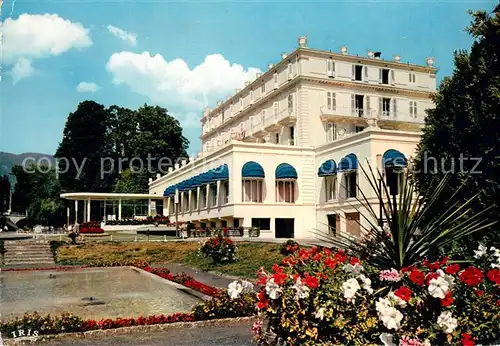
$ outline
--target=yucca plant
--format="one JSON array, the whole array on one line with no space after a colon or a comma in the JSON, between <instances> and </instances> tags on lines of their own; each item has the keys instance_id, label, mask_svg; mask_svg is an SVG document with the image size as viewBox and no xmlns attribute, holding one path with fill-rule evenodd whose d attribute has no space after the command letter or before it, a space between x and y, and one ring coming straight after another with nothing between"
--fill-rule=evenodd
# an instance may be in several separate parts
<instances>
[{"instance_id":1,"label":"yucca plant","mask_svg":"<svg viewBox=\"0 0 500 346\"><path fill-rule=\"evenodd\" d=\"M339 234L334 237L319 231L319 238L337 248L343 248L357 256L365 258L369 263L381 269L399 269L417 263L425 258L431 259L442 255L442 250L462 238L495 224L482 216L487 210L473 214L469 204L477 195L463 203L455 202L455 197L461 189L457 189L450 198L444 198L443 192L450 176L444 176L433 190L416 191L415 184L410 175L410 170L401 170L397 174L398 185L397 192L393 193L379 170L375 170L368 164L368 171L359 165L363 174L367 179L378 201L383 203L373 203L373 198L368 197L358 186L359 195L357 199L361 207L351 206L357 210L369 226L368 228L358 221L361 228L361 238L355 238L348 234ZM381 218L385 221L382 227Z\"/></svg>"}]
</instances>

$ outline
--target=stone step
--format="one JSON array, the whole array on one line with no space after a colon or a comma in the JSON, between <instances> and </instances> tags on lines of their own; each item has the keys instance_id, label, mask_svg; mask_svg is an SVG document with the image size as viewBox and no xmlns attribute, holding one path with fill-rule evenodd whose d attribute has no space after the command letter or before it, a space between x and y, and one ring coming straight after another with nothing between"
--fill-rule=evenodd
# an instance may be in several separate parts
<instances>
[{"instance_id":1,"label":"stone step","mask_svg":"<svg viewBox=\"0 0 500 346\"><path fill-rule=\"evenodd\" d=\"M47 265L45 264L50 264L54 265L55 263L52 261L12 261L10 262L4 262L4 265L7 266L29 265L33 265L36 264L36 265L40 264Z\"/></svg>"},{"instance_id":2,"label":"stone step","mask_svg":"<svg viewBox=\"0 0 500 346\"><path fill-rule=\"evenodd\" d=\"M17 253L5 253L4 256L4 258L24 258L43 257L53 257L51 253L33 253L29 254Z\"/></svg>"},{"instance_id":3,"label":"stone step","mask_svg":"<svg viewBox=\"0 0 500 346\"><path fill-rule=\"evenodd\" d=\"M50 253L51 249L49 248L33 248L27 247L25 248L6 248L5 251L8 252L13 252L30 251L43 251L41 252L49 251Z\"/></svg>"}]
</instances>

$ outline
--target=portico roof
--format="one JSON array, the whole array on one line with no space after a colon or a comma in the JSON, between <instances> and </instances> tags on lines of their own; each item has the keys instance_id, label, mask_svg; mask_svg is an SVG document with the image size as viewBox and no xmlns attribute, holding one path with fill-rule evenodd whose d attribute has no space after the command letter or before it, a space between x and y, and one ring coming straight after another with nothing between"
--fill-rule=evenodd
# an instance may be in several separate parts
<instances>
[{"instance_id":1,"label":"portico roof","mask_svg":"<svg viewBox=\"0 0 500 346\"><path fill-rule=\"evenodd\" d=\"M111 200L126 200L149 199L163 199L163 196L154 194L124 193L107 193L85 192L76 192L72 193L64 193L60 194L60 198L71 200Z\"/></svg>"}]
</instances>

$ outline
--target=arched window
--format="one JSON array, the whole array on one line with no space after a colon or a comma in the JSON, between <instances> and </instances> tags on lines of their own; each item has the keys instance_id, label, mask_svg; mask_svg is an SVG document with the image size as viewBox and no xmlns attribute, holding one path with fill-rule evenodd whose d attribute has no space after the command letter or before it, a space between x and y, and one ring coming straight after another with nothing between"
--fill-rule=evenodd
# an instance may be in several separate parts
<instances>
[{"instance_id":1,"label":"arched window","mask_svg":"<svg viewBox=\"0 0 500 346\"><path fill-rule=\"evenodd\" d=\"M261 203L263 200L263 183L265 176L264 170L261 165L253 161L245 163L242 168L242 202L252 202Z\"/></svg>"},{"instance_id":2,"label":"arched window","mask_svg":"<svg viewBox=\"0 0 500 346\"><path fill-rule=\"evenodd\" d=\"M357 198L357 173L358 163L357 156L352 153L342 158L339 164L338 171L343 173L342 181L342 185L344 188L344 196L346 199L351 198Z\"/></svg>"},{"instance_id":3,"label":"arched window","mask_svg":"<svg viewBox=\"0 0 500 346\"><path fill-rule=\"evenodd\" d=\"M408 161L404 155L400 151L393 149L389 149L384 153L382 161L387 186L388 186L390 195L397 195L399 192L399 187L401 182L402 174L404 170L408 163Z\"/></svg>"},{"instance_id":4,"label":"arched window","mask_svg":"<svg viewBox=\"0 0 500 346\"><path fill-rule=\"evenodd\" d=\"M322 164L318 170L318 176L324 178L325 194L325 202L334 201L337 197L336 198L337 190L336 192L337 180L337 166L335 160L327 160Z\"/></svg>"},{"instance_id":5,"label":"arched window","mask_svg":"<svg viewBox=\"0 0 500 346\"><path fill-rule=\"evenodd\" d=\"M287 203L295 203L296 194L295 189L297 177L297 173L294 167L286 163L281 163L276 169L275 175L276 183L276 202Z\"/></svg>"}]
</instances>

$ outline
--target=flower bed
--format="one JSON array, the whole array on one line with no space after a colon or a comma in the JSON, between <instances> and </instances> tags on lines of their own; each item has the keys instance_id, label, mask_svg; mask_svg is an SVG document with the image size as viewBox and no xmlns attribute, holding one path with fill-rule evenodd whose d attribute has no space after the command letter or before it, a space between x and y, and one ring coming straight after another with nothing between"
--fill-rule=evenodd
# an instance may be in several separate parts
<instances>
[{"instance_id":1,"label":"flower bed","mask_svg":"<svg viewBox=\"0 0 500 346\"><path fill-rule=\"evenodd\" d=\"M210 257L214 263L218 263L231 262L235 261L236 253L236 247L234 243L231 239L226 236L220 234L203 241L201 244L199 251L200 254L206 257Z\"/></svg>"},{"instance_id":2,"label":"flower bed","mask_svg":"<svg viewBox=\"0 0 500 346\"><path fill-rule=\"evenodd\" d=\"M155 224L162 225L171 225L170 221L168 217L160 216L156 216L154 217L150 217L139 219L132 219L112 220L106 221L106 225L151 225Z\"/></svg>"},{"instance_id":3,"label":"flower bed","mask_svg":"<svg viewBox=\"0 0 500 346\"><path fill-rule=\"evenodd\" d=\"M259 343L274 341L305 345L343 344L360 345L373 344L418 346L431 345L470 345L495 341L499 337L500 309L500 250L481 248L477 251L475 264L463 268L456 264L448 264L447 258L431 263L426 260L414 267L379 271L340 251L333 253L329 250L313 247L310 251L302 248L287 257L269 273L262 269L258 273L258 283L262 288L259 294L258 308L269 323L268 330L262 331L262 323L256 325L254 331Z\"/></svg>"}]
</instances>

